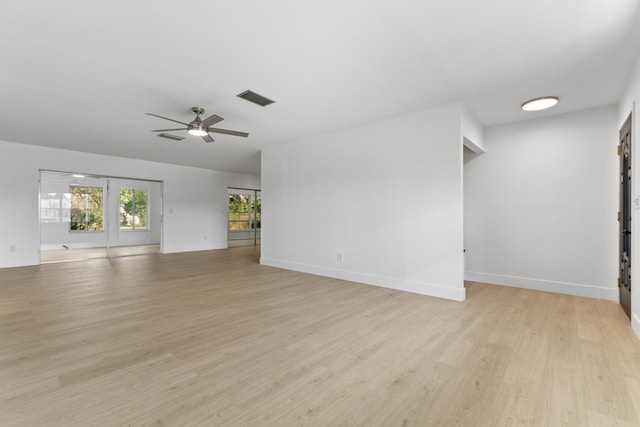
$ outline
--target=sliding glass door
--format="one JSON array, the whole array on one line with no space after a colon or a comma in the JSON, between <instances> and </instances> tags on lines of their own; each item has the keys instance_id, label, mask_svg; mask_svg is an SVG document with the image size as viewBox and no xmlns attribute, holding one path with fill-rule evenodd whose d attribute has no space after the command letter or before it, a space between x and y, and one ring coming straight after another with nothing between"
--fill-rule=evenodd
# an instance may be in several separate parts
<instances>
[{"instance_id":1,"label":"sliding glass door","mask_svg":"<svg viewBox=\"0 0 640 427\"><path fill-rule=\"evenodd\" d=\"M160 248L162 224L162 183L153 181L137 180L121 178L110 178L110 192L109 196L110 204L114 208L110 209L109 257L114 257L147 254L160 252Z\"/></svg>"},{"instance_id":2,"label":"sliding glass door","mask_svg":"<svg viewBox=\"0 0 640 427\"><path fill-rule=\"evenodd\" d=\"M256 246L260 244L261 221L261 199L259 190L247 189L229 188L229 199L228 210L229 214L228 225L228 247L247 246Z\"/></svg>"},{"instance_id":3,"label":"sliding glass door","mask_svg":"<svg viewBox=\"0 0 640 427\"><path fill-rule=\"evenodd\" d=\"M41 171L40 184L40 213L41 263L70 261L97 258L125 256L160 252L162 224L162 182L106 177L74 173Z\"/></svg>"},{"instance_id":4,"label":"sliding glass door","mask_svg":"<svg viewBox=\"0 0 640 427\"><path fill-rule=\"evenodd\" d=\"M41 262L58 262L107 257L107 244L108 226L105 220L105 214L108 210L106 197L108 185L107 179L102 177L95 177L78 174L65 174L42 171L41 175L40 210Z\"/></svg>"}]
</instances>

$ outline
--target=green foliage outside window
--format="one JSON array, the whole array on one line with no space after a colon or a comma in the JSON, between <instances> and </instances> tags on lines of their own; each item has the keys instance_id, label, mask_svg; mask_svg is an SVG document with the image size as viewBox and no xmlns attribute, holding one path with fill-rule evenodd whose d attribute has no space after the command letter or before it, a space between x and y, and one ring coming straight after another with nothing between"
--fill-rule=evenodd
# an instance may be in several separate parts
<instances>
[{"instance_id":1,"label":"green foliage outside window","mask_svg":"<svg viewBox=\"0 0 640 427\"><path fill-rule=\"evenodd\" d=\"M147 190L120 189L120 230L133 230L148 229L148 217L147 213L148 199Z\"/></svg>"},{"instance_id":2,"label":"green foliage outside window","mask_svg":"<svg viewBox=\"0 0 640 427\"><path fill-rule=\"evenodd\" d=\"M75 231L103 231L103 187L95 187L72 186L70 188L71 199L70 220L70 230Z\"/></svg>"},{"instance_id":3,"label":"green foliage outside window","mask_svg":"<svg viewBox=\"0 0 640 427\"><path fill-rule=\"evenodd\" d=\"M239 194L231 194L229 197L229 231L239 231L253 229L257 228L259 230L261 227L261 198Z\"/></svg>"}]
</instances>

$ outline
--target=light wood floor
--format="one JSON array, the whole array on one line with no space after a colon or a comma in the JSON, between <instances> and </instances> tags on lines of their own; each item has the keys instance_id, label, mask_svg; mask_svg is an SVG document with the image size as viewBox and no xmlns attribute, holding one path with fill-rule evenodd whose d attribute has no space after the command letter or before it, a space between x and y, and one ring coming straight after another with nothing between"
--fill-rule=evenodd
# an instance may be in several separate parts
<instances>
[{"instance_id":1,"label":"light wood floor","mask_svg":"<svg viewBox=\"0 0 640 427\"><path fill-rule=\"evenodd\" d=\"M258 238L257 240L251 239L240 239L228 240L228 247L230 248L234 247L255 246L260 246L262 240Z\"/></svg>"},{"instance_id":2,"label":"light wood floor","mask_svg":"<svg viewBox=\"0 0 640 427\"><path fill-rule=\"evenodd\" d=\"M468 284L466 301L460 303L260 266L256 247L182 254L141 256L0 270L0 426L140 426L144 425L195 426L333 426L344 425L371 426L562 426L640 426L640 346L619 306L612 302L474 283Z\"/></svg>"},{"instance_id":3,"label":"light wood floor","mask_svg":"<svg viewBox=\"0 0 640 427\"><path fill-rule=\"evenodd\" d=\"M61 250L41 250L41 263L67 262L72 261L80 261L97 258L132 256L139 255L156 253L160 253L160 245L155 244L149 245L113 246L109 248L105 247L88 248Z\"/></svg>"}]
</instances>

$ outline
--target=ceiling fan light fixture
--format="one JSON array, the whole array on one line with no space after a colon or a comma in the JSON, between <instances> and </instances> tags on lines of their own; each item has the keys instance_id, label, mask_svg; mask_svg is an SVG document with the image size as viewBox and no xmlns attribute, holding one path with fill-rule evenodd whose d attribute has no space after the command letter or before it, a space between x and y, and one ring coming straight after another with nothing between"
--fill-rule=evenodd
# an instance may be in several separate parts
<instances>
[{"instance_id":1,"label":"ceiling fan light fixture","mask_svg":"<svg viewBox=\"0 0 640 427\"><path fill-rule=\"evenodd\" d=\"M520 107L525 111L539 111L550 108L554 106L559 102L559 98L554 96L546 96L532 99L525 102Z\"/></svg>"},{"instance_id":2,"label":"ceiling fan light fixture","mask_svg":"<svg viewBox=\"0 0 640 427\"><path fill-rule=\"evenodd\" d=\"M189 127L188 132L190 135L199 136L204 136L208 135L207 131L202 128L200 125L196 127L192 126Z\"/></svg>"}]
</instances>

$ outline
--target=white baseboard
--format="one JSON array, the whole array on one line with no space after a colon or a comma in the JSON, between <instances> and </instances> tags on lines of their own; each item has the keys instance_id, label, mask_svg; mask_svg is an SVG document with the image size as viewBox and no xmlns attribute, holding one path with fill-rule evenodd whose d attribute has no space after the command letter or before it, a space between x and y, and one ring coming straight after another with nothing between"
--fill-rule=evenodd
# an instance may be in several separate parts
<instances>
[{"instance_id":1,"label":"white baseboard","mask_svg":"<svg viewBox=\"0 0 640 427\"><path fill-rule=\"evenodd\" d=\"M558 293L586 297L609 300L619 302L619 292L617 288L598 287L589 285L561 282L504 275L467 271L465 274L465 280L527 289Z\"/></svg>"},{"instance_id":2,"label":"white baseboard","mask_svg":"<svg viewBox=\"0 0 640 427\"><path fill-rule=\"evenodd\" d=\"M637 313L632 313L632 322L631 320L633 330L640 341L640 318Z\"/></svg>"},{"instance_id":3,"label":"white baseboard","mask_svg":"<svg viewBox=\"0 0 640 427\"><path fill-rule=\"evenodd\" d=\"M402 291L431 296L458 301L464 301L466 294L464 287L459 288L455 288L427 283L411 281L389 277L329 268L262 257L260 257L260 264L273 267L344 280L370 285L393 289Z\"/></svg>"},{"instance_id":4,"label":"white baseboard","mask_svg":"<svg viewBox=\"0 0 640 427\"><path fill-rule=\"evenodd\" d=\"M40 264L40 261L39 257L33 258L21 258L17 260L14 260L8 257L6 259L0 258L0 269L7 268L11 268L31 266L36 266Z\"/></svg>"}]
</instances>

